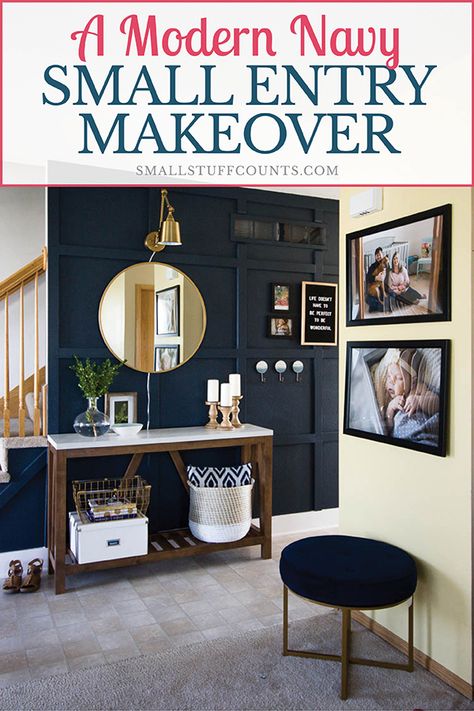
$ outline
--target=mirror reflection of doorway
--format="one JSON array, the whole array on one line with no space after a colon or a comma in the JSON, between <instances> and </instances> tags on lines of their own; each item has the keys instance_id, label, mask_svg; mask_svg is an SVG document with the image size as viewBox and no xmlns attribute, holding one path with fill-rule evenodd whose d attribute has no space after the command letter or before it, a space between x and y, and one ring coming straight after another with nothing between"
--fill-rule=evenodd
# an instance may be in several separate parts
<instances>
[{"instance_id":1,"label":"mirror reflection of doorway","mask_svg":"<svg viewBox=\"0 0 474 711\"><path fill-rule=\"evenodd\" d=\"M136 284L136 351L135 355L137 368L142 371L152 372L154 369L154 286L145 284Z\"/></svg>"},{"instance_id":2,"label":"mirror reflection of doorway","mask_svg":"<svg viewBox=\"0 0 474 711\"><path fill-rule=\"evenodd\" d=\"M203 299L196 285L186 274L177 268L165 264L148 262L135 264L118 273L105 288L99 307L99 326L106 345L117 359L125 361L128 367L144 372L166 372L180 366L192 357L201 344L206 329L206 312Z\"/></svg>"}]
</instances>

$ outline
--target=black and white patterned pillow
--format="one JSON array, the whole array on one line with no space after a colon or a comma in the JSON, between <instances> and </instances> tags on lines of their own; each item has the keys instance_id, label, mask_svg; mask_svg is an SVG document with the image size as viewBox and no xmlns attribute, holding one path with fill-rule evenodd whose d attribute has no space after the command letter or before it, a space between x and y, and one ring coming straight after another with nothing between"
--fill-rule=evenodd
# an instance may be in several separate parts
<instances>
[{"instance_id":1,"label":"black and white patterned pillow","mask_svg":"<svg viewBox=\"0 0 474 711\"><path fill-rule=\"evenodd\" d=\"M252 464L248 463L233 467L229 466L225 467L205 467L187 466L187 473L189 482L195 486L200 487L231 487L249 485L252 479Z\"/></svg>"}]
</instances>

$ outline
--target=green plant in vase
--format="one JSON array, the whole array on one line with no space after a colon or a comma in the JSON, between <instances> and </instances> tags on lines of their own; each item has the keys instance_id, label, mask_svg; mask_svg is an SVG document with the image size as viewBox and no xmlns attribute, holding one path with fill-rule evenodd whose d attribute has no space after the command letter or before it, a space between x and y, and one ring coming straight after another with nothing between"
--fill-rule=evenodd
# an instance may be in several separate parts
<instances>
[{"instance_id":1,"label":"green plant in vase","mask_svg":"<svg viewBox=\"0 0 474 711\"><path fill-rule=\"evenodd\" d=\"M77 378L79 387L88 401L88 409L76 417L73 425L75 432L84 436L95 437L105 434L110 428L109 418L97 409L97 400L108 392L119 370L125 362L115 363L108 359L100 363L93 362L88 357L84 362L74 355L74 364L70 366Z\"/></svg>"}]
</instances>

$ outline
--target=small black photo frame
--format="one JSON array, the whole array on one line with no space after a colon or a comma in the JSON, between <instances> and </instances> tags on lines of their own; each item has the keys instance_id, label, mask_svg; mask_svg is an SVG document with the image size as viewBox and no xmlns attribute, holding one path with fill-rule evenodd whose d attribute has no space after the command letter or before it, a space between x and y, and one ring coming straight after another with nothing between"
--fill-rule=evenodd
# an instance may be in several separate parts
<instances>
[{"instance_id":1,"label":"small black photo frame","mask_svg":"<svg viewBox=\"0 0 474 711\"><path fill-rule=\"evenodd\" d=\"M267 336L274 338L290 338L294 336L294 330L295 326L293 317L283 316L269 316L267 323Z\"/></svg>"},{"instance_id":2,"label":"small black photo frame","mask_svg":"<svg viewBox=\"0 0 474 711\"><path fill-rule=\"evenodd\" d=\"M271 310L275 312L289 312L291 303L290 296L290 284L286 283L271 283Z\"/></svg>"},{"instance_id":3,"label":"small black photo frame","mask_svg":"<svg viewBox=\"0 0 474 711\"><path fill-rule=\"evenodd\" d=\"M302 282L301 340L301 345L308 346L337 346L338 288L337 284L317 282Z\"/></svg>"},{"instance_id":4,"label":"small black photo frame","mask_svg":"<svg viewBox=\"0 0 474 711\"><path fill-rule=\"evenodd\" d=\"M449 358L449 340L420 340L416 341L369 341L347 343L344 415L343 433L440 456L446 456Z\"/></svg>"},{"instance_id":5,"label":"small black photo frame","mask_svg":"<svg viewBox=\"0 0 474 711\"><path fill-rule=\"evenodd\" d=\"M348 326L399 323L407 323L450 320L451 246L451 218L452 206L448 204L382 224L347 234L346 257L347 289L347 305L346 322Z\"/></svg>"},{"instance_id":6,"label":"small black photo frame","mask_svg":"<svg viewBox=\"0 0 474 711\"><path fill-rule=\"evenodd\" d=\"M180 300L179 285L165 289L156 292L156 335L161 336L180 336Z\"/></svg>"}]
</instances>

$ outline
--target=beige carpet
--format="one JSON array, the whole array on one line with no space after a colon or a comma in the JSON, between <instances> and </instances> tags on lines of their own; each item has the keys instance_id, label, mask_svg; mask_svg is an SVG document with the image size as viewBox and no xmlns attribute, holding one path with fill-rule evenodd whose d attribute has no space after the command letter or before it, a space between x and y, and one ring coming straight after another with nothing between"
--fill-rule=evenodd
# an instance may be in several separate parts
<instances>
[{"instance_id":1,"label":"beige carpet","mask_svg":"<svg viewBox=\"0 0 474 711\"><path fill-rule=\"evenodd\" d=\"M474 709L473 704L424 670L417 667L413 673L364 667L351 667L350 680L351 698L344 703L339 699L340 667L338 663L281 656L281 626L244 634L240 636L201 643L66 674L8 687L0 691L0 709L5 710L123 710L253 710L321 710L328 711L346 709L387 710ZM305 642L310 641L322 651L333 651L339 647L340 618L335 613L295 622L291 627L290 642L292 646L309 646ZM358 625L354 623L353 646L355 654L395 660L402 657L388 645Z\"/></svg>"}]
</instances>

